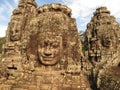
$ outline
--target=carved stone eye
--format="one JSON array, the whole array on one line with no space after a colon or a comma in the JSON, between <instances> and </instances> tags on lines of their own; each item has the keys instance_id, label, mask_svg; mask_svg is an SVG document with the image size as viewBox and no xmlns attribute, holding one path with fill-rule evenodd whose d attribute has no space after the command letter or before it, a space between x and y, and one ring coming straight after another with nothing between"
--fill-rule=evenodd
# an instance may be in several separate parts
<instances>
[{"instance_id":1,"label":"carved stone eye","mask_svg":"<svg viewBox=\"0 0 120 90\"><path fill-rule=\"evenodd\" d=\"M19 32L16 28L15 32L18 33Z\"/></svg>"},{"instance_id":2,"label":"carved stone eye","mask_svg":"<svg viewBox=\"0 0 120 90\"><path fill-rule=\"evenodd\" d=\"M53 48L57 48L58 47L58 43L53 43L52 46Z\"/></svg>"},{"instance_id":3,"label":"carved stone eye","mask_svg":"<svg viewBox=\"0 0 120 90\"><path fill-rule=\"evenodd\" d=\"M13 31L11 29L10 33L13 34Z\"/></svg>"},{"instance_id":4,"label":"carved stone eye","mask_svg":"<svg viewBox=\"0 0 120 90\"><path fill-rule=\"evenodd\" d=\"M45 41L44 44L44 46L48 46L48 42Z\"/></svg>"}]
</instances>

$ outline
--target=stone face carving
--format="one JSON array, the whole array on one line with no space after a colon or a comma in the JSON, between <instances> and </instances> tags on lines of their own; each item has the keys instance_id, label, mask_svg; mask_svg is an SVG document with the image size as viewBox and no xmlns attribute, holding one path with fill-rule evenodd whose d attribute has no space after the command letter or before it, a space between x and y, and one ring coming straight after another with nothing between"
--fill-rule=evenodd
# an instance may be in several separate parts
<instances>
[{"instance_id":1,"label":"stone face carving","mask_svg":"<svg viewBox=\"0 0 120 90\"><path fill-rule=\"evenodd\" d=\"M48 62L48 65L53 65L57 63L61 60L62 56L61 54L63 50L63 34L64 30L60 27L64 27L63 26L62 24L66 22L63 21L62 13L56 14L58 13L52 12L54 13L50 12L45 12L47 13L45 14L50 13L48 14L49 16L43 16L45 13L44 13L39 16L43 19L40 19L39 24L41 27L39 28L38 37L37 36L38 40L38 52L40 61L42 64L46 64L46 66ZM49 28L48 26L44 26L44 24L49 25ZM46 59L48 58L48 60L44 60ZM47 17L49 18L47 19L46 17ZM68 27L67 25L66 27Z\"/></svg>"},{"instance_id":2,"label":"stone face carving","mask_svg":"<svg viewBox=\"0 0 120 90\"><path fill-rule=\"evenodd\" d=\"M114 43L112 43L112 40L115 40L114 37L104 35L102 38L102 46L109 48L113 45L112 44L114 45Z\"/></svg>"},{"instance_id":3,"label":"stone face carving","mask_svg":"<svg viewBox=\"0 0 120 90\"><path fill-rule=\"evenodd\" d=\"M10 28L10 40L12 41L16 41L20 40L21 34L21 23L17 22L12 22L12 24Z\"/></svg>"},{"instance_id":4,"label":"stone face carving","mask_svg":"<svg viewBox=\"0 0 120 90\"><path fill-rule=\"evenodd\" d=\"M41 63L45 65L53 65L59 62L60 58L60 54L62 53L61 50L62 52L62 47L60 47L62 42L61 41L61 37L57 36L50 35L50 37L44 38L46 39L41 42L40 40L38 43L38 56ZM41 38L41 35L40 36Z\"/></svg>"}]
</instances>

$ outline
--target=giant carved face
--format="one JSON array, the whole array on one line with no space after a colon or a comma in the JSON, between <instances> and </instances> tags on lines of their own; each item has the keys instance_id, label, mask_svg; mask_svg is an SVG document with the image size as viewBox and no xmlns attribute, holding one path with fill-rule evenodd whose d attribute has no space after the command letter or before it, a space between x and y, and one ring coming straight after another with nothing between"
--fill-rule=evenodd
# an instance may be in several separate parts
<instances>
[{"instance_id":1,"label":"giant carved face","mask_svg":"<svg viewBox=\"0 0 120 90\"><path fill-rule=\"evenodd\" d=\"M113 47L114 47L114 46L116 43L116 39L114 35L112 35L106 34L108 35L104 35L104 37L102 39L102 44L103 46L108 48Z\"/></svg>"},{"instance_id":2,"label":"giant carved face","mask_svg":"<svg viewBox=\"0 0 120 90\"><path fill-rule=\"evenodd\" d=\"M13 41L18 41L20 38L20 23L16 22L13 22L10 29L10 40Z\"/></svg>"},{"instance_id":3,"label":"giant carved face","mask_svg":"<svg viewBox=\"0 0 120 90\"><path fill-rule=\"evenodd\" d=\"M60 57L61 54L61 50L62 50L61 44L62 42L61 37L57 36L53 36L55 37L52 36L50 37L46 37L42 40L39 40L38 43L38 54L40 62L44 65L54 65L58 63L60 59L61 55Z\"/></svg>"},{"instance_id":4,"label":"giant carved face","mask_svg":"<svg viewBox=\"0 0 120 90\"><path fill-rule=\"evenodd\" d=\"M109 37L105 37L104 39L103 37L103 46L106 47L110 47L111 45L111 39Z\"/></svg>"}]
</instances>

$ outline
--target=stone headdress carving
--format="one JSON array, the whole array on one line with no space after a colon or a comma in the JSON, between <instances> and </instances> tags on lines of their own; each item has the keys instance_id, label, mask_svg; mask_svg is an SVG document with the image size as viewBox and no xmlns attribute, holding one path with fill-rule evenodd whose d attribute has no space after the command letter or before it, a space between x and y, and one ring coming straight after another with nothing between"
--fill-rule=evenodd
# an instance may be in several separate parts
<instances>
[{"instance_id":1,"label":"stone headdress carving","mask_svg":"<svg viewBox=\"0 0 120 90\"><path fill-rule=\"evenodd\" d=\"M64 61L67 63L74 63L81 60L80 59L82 54L81 53L81 48L80 43L81 43L79 39L77 29L76 24L74 19L70 17L71 11L70 9L65 6L64 6L60 4L52 4L48 5L44 5L44 6L39 8L38 11L38 16L36 20L36 22L32 23L31 22L31 26L36 27L36 25L33 24L36 23L37 23L37 31L35 33L34 30L30 30L35 34L31 34L30 41L28 45L28 55L31 54L33 54L37 56L39 52L38 53L38 49L41 48L46 48L45 44L49 45L51 41L51 45L53 44L53 46L51 46L49 47L55 49L54 47L54 44L57 44L56 48L59 47L59 54L56 56L58 56ZM44 54L43 53L44 52L40 52L40 54ZM39 57L35 57L38 59L38 58L40 59ZM50 51L54 51L55 50L52 50ZM56 53L57 51L57 50L55 51ZM49 54L48 57L50 57ZM40 50L42 51L42 49ZM44 56L46 55L42 55ZM35 40L37 41L34 41Z\"/></svg>"}]
</instances>

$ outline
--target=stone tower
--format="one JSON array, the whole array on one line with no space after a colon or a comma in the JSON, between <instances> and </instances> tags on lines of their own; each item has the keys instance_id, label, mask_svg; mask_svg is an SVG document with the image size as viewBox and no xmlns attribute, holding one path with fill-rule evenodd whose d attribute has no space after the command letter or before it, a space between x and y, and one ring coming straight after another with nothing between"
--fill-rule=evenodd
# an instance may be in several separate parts
<instances>
[{"instance_id":1,"label":"stone tower","mask_svg":"<svg viewBox=\"0 0 120 90\"><path fill-rule=\"evenodd\" d=\"M10 68L17 68L18 70L22 70L21 62L22 58L25 53L26 46L27 40L29 33L28 35L29 30L28 29L28 25L30 21L30 19L36 15L37 4L36 4L34 0L21 0L19 3L18 8L14 10L12 15L11 18L10 22L9 22L6 34L6 42L4 46L4 53L3 51L4 58L3 60L7 67Z\"/></svg>"},{"instance_id":2,"label":"stone tower","mask_svg":"<svg viewBox=\"0 0 120 90\"><path fill-rule=\"evenodd\" d=\"M70 9L66 6L59 4L55 4L45 5L41 7L37 8L37 5L34 0L21 0L19 3L18 8L13 11L13 15L11 17L10 23L9 23L6 36L6 42L4 46L4 54L3 52L4 57L1 63L3 67L1 65L2 71L1 70L2 74L0 72L0 90L66 90L70 89L75 90L82 90L84 89L91 90L86 74L83 70L87 69L87 65L84 65L83 62L85 62L83 54L82 55L81 43L79 38L77 29L75 19L71 18L71 9Z\"/></svg>"},{"instance_id":3,"label":"stone tower","mask_svg":"<svg viewBox=\"0 0 120 90\"><path fill-rule=\"evenodd\" d=\"M92 58L97 61L97 60L101 59L102 55L109 54L117 50L119 43L119 33L118 33L120 29L119 26L120 25L116 22L114 17L110 15L110 11L108 11L106 7L101 7L97 9L96 10L94 13L94 15L91 20L89 24L88 22L86 33L85 41L86 49L88 50L89 58L89 59L93 59Z\"/></svg>"},{"instance_id":4,"label":"stone tower","mask_svg":"<svg viewBox=\"0 0 120 90\"><path fill-rule=\"evenodd\" d=\"M94 15L91 20L87 25L87 29L85 33L85 46L88 54L88 58L91 62L93 65L93 71L92 71L94 79L93 77L92 79L94 83L97 83L97 87L101 86L100 85L100 74L102 73L112 66L118 66L119 61L120 63L119 57L119 39L120 39L119 34L120 31L119 24L116 22L114 17L110 15L110 11L108 11L106 7L100 7L99 9L98 7L94 13Z\"/></svg>"}]
</instances>

